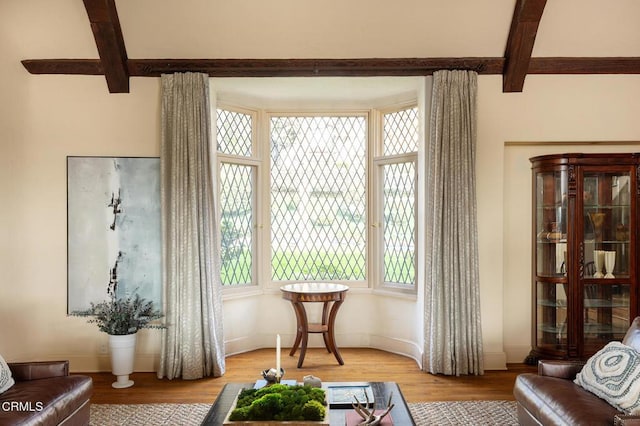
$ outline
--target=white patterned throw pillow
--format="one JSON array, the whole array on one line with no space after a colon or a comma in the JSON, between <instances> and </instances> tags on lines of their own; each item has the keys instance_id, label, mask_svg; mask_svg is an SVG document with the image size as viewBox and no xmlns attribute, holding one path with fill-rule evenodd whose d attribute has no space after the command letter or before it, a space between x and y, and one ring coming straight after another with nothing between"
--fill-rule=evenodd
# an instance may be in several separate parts
<instances>
[{"instance_id":1,"label":"white patterned throw pillow","mask_svg":"<svg viewBox=\"0 0 640 426\"><path fill-rule=\"evenodd\" d=\"M619 342L610 342L605 347L589 358L582 370L576 377L574 382L588 391L603 399L616 408L628 414L640 414L640 354L634 349Z\"/></svg>"},{"instance_id":2,"label":"white patterned throw pillow","mask_svg":"<svg viewBox=\"0 0 640 426\"><path fill-rule=\"evenodd\" d=\"M6 362L0 354L0 395L7 390L15 384L15 382L11 374L11 372Z\"/></svg>"}]
</instances>

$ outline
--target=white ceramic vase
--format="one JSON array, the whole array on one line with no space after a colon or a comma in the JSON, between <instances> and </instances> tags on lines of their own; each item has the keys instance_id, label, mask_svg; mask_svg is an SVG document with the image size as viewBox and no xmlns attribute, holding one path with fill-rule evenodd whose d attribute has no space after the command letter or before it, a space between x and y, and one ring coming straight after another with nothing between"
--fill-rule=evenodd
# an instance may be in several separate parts
<instances>
[{"instance_id":1,"label":"white ceramic vase","mask_svg":"<svg viewBox=\"0 0 640 426\"><path fill-rule=\"evenodd\" d=\"M614 251L605 251L605 265L606 273L604 277L605 278L615 278L614 274L613 276L613 271L615 267L616 256L616 252Z\"/></svg>"},{"instance_id":2,"label":"white ceramic vase","mask_svg":"<svg viewBox=\"0 0 640 426\"><path fill-rule=\"evenodd\" d=\"M111 356L112 374L117 376L116 382L112 383L112 387L117 388L126 388L131 386L135 383L129 379L129 374L133 373L134 364L137 333L126 335L109 335L109 341Z\"/></svg>"},{"instance_id":3,"label":"white ceramic vase","mask_svg":"<svg viewBox=\"0 0 640 426\"><path fill-rule=\"evenodd\" d=\"M594 250L594 260L595 272L593 276L595 278L604 278L603 269L605 257L605 252L602 250Z\"/></svg>"}]
</instances>

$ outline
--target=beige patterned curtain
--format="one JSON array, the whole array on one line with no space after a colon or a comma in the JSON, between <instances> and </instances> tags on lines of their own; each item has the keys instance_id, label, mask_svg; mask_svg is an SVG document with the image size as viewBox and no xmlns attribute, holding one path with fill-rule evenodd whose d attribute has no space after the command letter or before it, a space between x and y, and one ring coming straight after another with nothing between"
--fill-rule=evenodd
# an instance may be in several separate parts
<instances>
[{"instance_id":1,"label":"beige patterned curtain","mask_svg":"<svg viewBox=\"0 0 640 426\"><path fill-rule=\"evenodd\" d=\"M469 71L439 71L434 73L427 164L427 198L425 280L425 345L423 357L423 369L431 373L451 375L483 374L483 355L480 310L477 235L475 167L477 73Z\"/></svg>"},{"instance_id":2,"label":"beige patterned curtain","mask_svg":"<svg viewBox=\"0 0 640 426\"><path fill-rule=\"evenodd\" d=\"M167 329L163 330L161 359L158 377L193 379L224 374L225 362L222 315L221 284L219 278L220 265L217 254L216 205L213 167L208 78L206 74L187 73L183 74L162 75L161 142L161 188L163 255L163 280Z\"/></svg>"}]
</instances>

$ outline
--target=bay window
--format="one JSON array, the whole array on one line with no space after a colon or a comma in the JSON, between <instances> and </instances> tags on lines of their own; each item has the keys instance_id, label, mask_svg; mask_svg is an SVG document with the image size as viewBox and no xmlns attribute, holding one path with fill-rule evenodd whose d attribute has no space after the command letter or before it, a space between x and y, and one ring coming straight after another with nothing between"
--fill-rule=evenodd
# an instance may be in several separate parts
<instances>
[{"instance_id":1,"label":"bay window","mask_svg":"<svg viewBox=\"0 0 640 426\"><path fill-rule=\"evenodd\" d=\"M230 287L253 285L278 286L288 282L309 281L339 282L359 287L386 288L415 292L416 202L417 155L419 140L418 110L414 103L388 110L277 113L266 110L258 112L219 105L217 109L218 182L220 205L220 255L223 285Z\"/></svg>"}]
</instances>

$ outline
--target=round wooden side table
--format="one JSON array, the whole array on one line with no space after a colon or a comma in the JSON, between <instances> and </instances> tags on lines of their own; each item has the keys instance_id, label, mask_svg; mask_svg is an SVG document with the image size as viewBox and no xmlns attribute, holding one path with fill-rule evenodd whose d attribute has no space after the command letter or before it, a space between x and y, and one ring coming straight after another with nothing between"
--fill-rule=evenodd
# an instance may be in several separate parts
<instances>
[{"instance_id":1,"label":"round wooden side table","mask_svg":"<svg viewBox=\"0 0 640 426\"><path fill-rule=\"evenodd\" d=\"M340 365L345 365L335 341L334 326L336 317L339 307L344 301L349 287L343 284L325 283L295 283L281 286L282 298L288 300L292 303L296 315L297 323L297 329L296 338L289 355L294 356L299 346L301 347L300 355L297 366L298 368L302 367L306 352L309 333L322 333L327 351L333 354ZM303 302L323 302L322 318L321 323L309 323Z\"/></svg>"}]
</instances>

